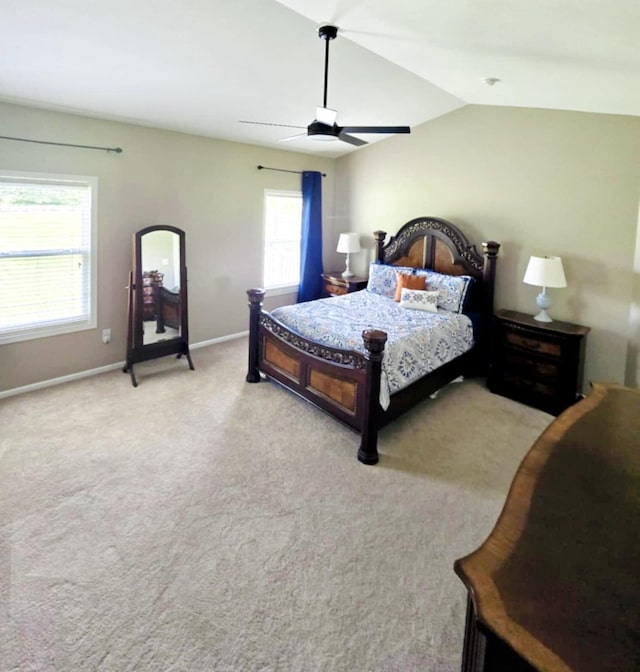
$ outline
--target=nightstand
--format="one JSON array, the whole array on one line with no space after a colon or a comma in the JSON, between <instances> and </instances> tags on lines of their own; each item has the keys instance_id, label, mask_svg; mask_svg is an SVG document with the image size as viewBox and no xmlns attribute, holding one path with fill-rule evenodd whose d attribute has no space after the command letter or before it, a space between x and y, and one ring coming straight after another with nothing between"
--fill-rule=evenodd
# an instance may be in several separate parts
<instances>
[{"instance_id":1,"label":"nightstand","mask_svg":"<svg viewBox=\"0 0 640 672\"><path fill-rule=\"evenodd\" d=\"M366 288L368 280L366 277L359 276L355 276L347 278L342 277L341 271L330 271L322 274L323 282L323 297L347 294Z\"/></svg>"},{"instance_id":2,"label":"nightstand","mask_svg":"<svg viewBox=\"0 0 640 672\"><path fill-rule=\"evenodd\" d=\"M578 400L581 396L585 346L590 327L558 321L547 323L536 321L531 315L509 310L500 310L495 314L491 364L488 382L490 391L540 409L556 416Z\"/></svg>"}]
</instances>

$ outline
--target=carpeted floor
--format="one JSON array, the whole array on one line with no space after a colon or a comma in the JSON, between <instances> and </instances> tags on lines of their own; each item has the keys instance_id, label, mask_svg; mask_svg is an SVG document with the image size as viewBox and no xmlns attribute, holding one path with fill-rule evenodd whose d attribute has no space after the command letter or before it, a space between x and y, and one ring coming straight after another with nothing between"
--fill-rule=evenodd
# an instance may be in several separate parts
<instances>
[{"instance_id":1,"label":"carpeted floor","mask_svg":"<svg viewBox=\"0 0 640 672\"><path fill-rule=\"evenodd\" d=\"M3 400L0 406L1 577L0 670L7 671L121 672L295 671L404 672L414 671L452 672L460 669L466 594L452 567L454 560L476 548L491 531L519 462L552 417L490 393L476 380L450 386L380 432L380 464L368 468L355 460L358 436L272 383L246 384L246 341L241 339L193 351L195 372L171 358L138 365L138 389L119 371Z\"/></svg>"}]
</instances>

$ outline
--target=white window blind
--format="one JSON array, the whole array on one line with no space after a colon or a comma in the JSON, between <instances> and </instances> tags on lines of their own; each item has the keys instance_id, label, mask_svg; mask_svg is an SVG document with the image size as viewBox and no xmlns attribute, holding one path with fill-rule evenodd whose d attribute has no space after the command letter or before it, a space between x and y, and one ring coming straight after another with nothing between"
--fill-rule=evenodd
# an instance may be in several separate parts
<instances>
[{"instance_id":1,"label":"white window blind","mask_svg":"<svg viewBox=\"0 0 640 672\"><path fill-rule=\"evenodd\" d=\"M264 275L263 280L265 289L298 287L300 278L300 256L302 213L302 193L295 191L283 191L265 190L265 201Z\"/></svg>"},{"instance_id":2,"label":"white window blind","mask_svg":"<svg viewBox=\"0 0 640 672\"><path fill-rule=\"evenodd\" d=\"M96 270L95 265L96 198L97 180L91 177L63 176L0 172L0 308L0 343L23 340L95 327Z\"/></svg>"}]
</instances>

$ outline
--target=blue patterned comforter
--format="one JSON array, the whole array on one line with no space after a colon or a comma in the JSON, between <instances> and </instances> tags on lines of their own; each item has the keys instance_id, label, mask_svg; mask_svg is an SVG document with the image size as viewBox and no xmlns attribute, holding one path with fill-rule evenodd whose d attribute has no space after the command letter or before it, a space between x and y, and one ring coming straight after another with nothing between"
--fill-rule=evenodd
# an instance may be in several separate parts
<instances>
[{"instance_id":1,"label":"blue patterned comforter","mask_svg":"<svg viewBox=\"0 0 640 672\"><path fill-rule=\"evenodd\" d=\"M469 350L474 345L472 323L466 315L440 310L436 313L406 309L393 300L365 290L354 293L303 303L276 308L270 314L293 331L306 338L336 348L365 352L362 336L363 330L378 329L386 332L388 336L383 359L380 399L381 406L385 409L389 406L390 395L402 389L423 376Z\"/></svg>"}]
</instances>

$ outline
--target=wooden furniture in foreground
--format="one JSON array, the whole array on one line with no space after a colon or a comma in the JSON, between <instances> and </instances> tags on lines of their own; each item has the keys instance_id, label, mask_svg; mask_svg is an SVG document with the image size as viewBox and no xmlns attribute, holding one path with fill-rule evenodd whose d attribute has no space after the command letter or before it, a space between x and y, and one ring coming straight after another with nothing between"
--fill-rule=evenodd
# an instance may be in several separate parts
<instances>
[{"instance_id":1,"label":"wooden furniture in foreground","mask_svg":"<svg viewBox=\"0 0 640 672\"><path fill-rule=\"evenodd\" d=\"M323 296L326 297L337 295L341 295L365 289L367 285L368 279L360 276L354 276L347 278L342 277L340 270L322 273L323 285Z\"/></svg>"},{"instance_id":2,"label":"wooden furniture in foreground","mask_svg":"<svg viewBox=\"0 0 640 672\"><path fill-rule=\"evenodd\" d=\"M531 315L509 310L501 310L496 312L492 362L488 382L491 391L540 409L556 416L579 399L582 391L583 366L586 337L590 329L580 325L557 321L547 323L536 321Z\"/></svg>"},{"instance_id":3,"label":"wooden furniture in foreground","mask_svg":"<svg viewBox=\"0 0 640 672\"><path fill-rule=\"evenodd\" d=\"M379 403L382 361L387 334L377 329L362 333L365 353L332 348L301 337L261 309L265 292L260 289L248 289L250 312L249 360L247 382L257 383L266 375L310 402L359 433L361 438L357 459L366 464L374 464L378 462L377 430L420 401L461 375L485 372L488 365L488 347L493 311L495 272L499 244L494 241L483 243L484 258L455 225L440 218L422 217L407 222L385 246L386 232L374 231L377 262L419 268L427 268L450 275L468 274L475 278L467 304L467 311L475 316L476 342L472 350L451 361L393 395L388 409L384 412Z\"/></svg>"},{"instance_id":4,"label":"wooden furniture in foreground","mask_svg":"<svg viewBox=\"0 0 640 672\"><path fill-rule=\"evenodd\" d=\"M640 517L640 389L595 383L588 396L555 419L526 455L514 479L499 520L487 540L475 552L455 562L454 569L468 590L468 606L462 672L629 672L640 669L640 548L638 528Z\"/></svg>"}]
</instances>

